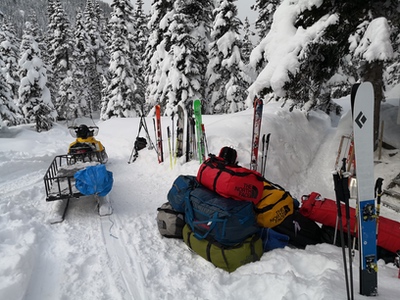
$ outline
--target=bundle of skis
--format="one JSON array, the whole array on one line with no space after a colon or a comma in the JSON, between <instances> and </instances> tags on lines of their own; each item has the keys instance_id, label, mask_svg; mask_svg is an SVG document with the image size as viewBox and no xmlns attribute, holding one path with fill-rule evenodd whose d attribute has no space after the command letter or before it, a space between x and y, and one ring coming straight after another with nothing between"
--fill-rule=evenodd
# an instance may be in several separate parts
<instances>
[{"instance_id":1,"label":"bundle of skis","mask_svg":"<svg viewBox=\"0 0 400 300\"><path fill-rule=\"evenodd\" d=\"M194 100L192 105L186 107L181 102L177 106L177 110L171 115L172 125L172 130L167 125L167 136L168 148L170 159L169 159L171 168L175 165L178 159L184 155L186 163L196 157L200 163L205 162L208 152L208 145L205 131L205 127L202 121L202 109L200 100ZM263 100L255 96L254 105L250 169L259 171L263 176L265 175L270 138L270 133L263 135L261 141L261 165L258 164L259 149L262 117L263 111ZM139 150L143 148L138 146L143 139L139 136L143 128L146 134L146 138L149 142L149 149L155 149L159 163L164 162L164 156L163 141L161 119L161 109L160 105L155 105L155 118L153 118L153 123L155 138L155 146L152 142L150 136L144 116L141 116L138 133L128 163L132 163L138 158ZM174 120L176 116L176 123Z\"/></svg>"},{"instance_id":2,"label":"bundle of skis","mask_svg":"<svg viewBox=\"0 0 400 300\"><path fill-rule=\"evenodd\" d=\"M167 125L167 137L169 156L169 160L171 169L176 164L177 160L185 155L185 161L188 162L196 157L201 164L205 159L208 151L208 146L205 131L205 127L202 121L201 100L194 100L192 105L186 106L181 103L177 104L177 110L171 116L172 130ZM160 105L155 105L155 118L153 118L153 123L156 145L152 143L144 117L142 116L140 121L138 134L128 163L134 162L137 158L139 149L137 145L138 140L142 127L145 131L147 140L150 141L149 149L154 148L157 154L158 162L163 164L164 160L163 140L161 118L161 109ZM175 124L175 115L177 118ZM176 130L174 127L176 123Z\"/></svg>"},{"instance_id":3,"label":"bundle of skis","mask_svg":"<svg viewBox=\"0 0 400 300\"><path fill-rule=\"evenodd\" d=\"M261 125L263 113L263 100L255 96L253 104L254 109L253 118L252 138L251 147L251 154L250 169L258 171L264 176L265 175L267 159L268 152L270 139L270 133L266 134L263 134L261 142L261 147L262 151L261 156L261 167L258 166L259 146L261 129Z\"/></svg>"}]
</instances>

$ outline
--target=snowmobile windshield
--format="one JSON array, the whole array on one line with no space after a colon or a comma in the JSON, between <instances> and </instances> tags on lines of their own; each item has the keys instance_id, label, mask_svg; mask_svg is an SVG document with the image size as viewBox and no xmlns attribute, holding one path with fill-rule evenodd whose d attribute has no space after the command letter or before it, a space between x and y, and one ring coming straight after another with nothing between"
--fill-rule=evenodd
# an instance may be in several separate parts
<instances>
[{"instance_id":1,"label":"snowmobile windshield","mask_svg":"<svg viewBox=\"0 0 400 300\"><path fill-rule=\"evenodd\" d=\"M76 132L79 128L81 126L85 126L89 129L90 133L90 136L97 136L99 129L92 118L84 117L79 117L75 119L72 122L70 121L67 123L70 135L75 138L79 137Z\"/></svg>"},{"instance_id":2,"label":"snowmobile windshield","mask_svg":"<svg viewBox=\"0 0 400 300\"><path fill-rule=\"evenodd\" d=\"M79 127L81 126L69 126L68 128L70 135L74 138L82 137L78 134L79 131ZM87 126L88 130L90 131L90 135L87 136L97 136L98 132L99 132L99 128L96 126Z\"/></svg>"}]
</instances>

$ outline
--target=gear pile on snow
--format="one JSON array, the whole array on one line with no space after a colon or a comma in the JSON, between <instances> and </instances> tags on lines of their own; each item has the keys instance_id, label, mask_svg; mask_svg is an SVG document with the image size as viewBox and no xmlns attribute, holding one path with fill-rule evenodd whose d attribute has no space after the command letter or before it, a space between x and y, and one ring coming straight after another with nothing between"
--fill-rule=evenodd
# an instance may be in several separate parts
<instances>
[{"instance_id":1,"label":"gear pile on snow","mask_svg":"<svg viewBox=\"0 0 400 300\"><path fill-rule=\"evenodd\" d=\"M158 211L157 223L161 235L165 237L182 238L186 245L196 253L212 263L216 266L230 272L247 263L258 261L265 251L283 247L302 238L303 230L300 234L305 218L299 214L289 222L285 223L286 219L293 216L299 203L287 191L262 177L258 172L238 166L236 162L236 151L228 147L223 147L218 156L211 155L199 168L197 176L181 175L176 178L167 196L170 208L165 211L165 203ZM315 244L321 240L310 239L307 243ZM182 217L183 214L185 223L182 229ZM315 222L308 221L319 229ZM181 228L181 232L176 233L176 228ZM315 232L311 233L315 237Z\"/></svg>"}]
</instances>

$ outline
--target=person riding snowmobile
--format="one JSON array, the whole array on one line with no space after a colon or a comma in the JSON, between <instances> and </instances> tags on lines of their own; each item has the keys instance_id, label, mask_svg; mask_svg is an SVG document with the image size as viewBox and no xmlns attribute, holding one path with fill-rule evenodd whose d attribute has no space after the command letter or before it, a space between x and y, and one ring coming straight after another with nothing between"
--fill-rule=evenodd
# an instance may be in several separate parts
<instances>
[{"instance_id":1,"label":"person riding snowmobile","mask_svg":"<svg viewBox=\"0 0 400 300\"><path fill-rule=\"evenodd\" d=\"M78 127L74 127L75 132L76 136L76 140L72 143L71 143L69 147L68 154L79 155L85 160L90 160L88 161L96 160L96 156L101 163L106 163L108 160L108 156L102 143L94 138L94 131L89 129L87 125L83 124Z\"/></svg>"}]
</instances>

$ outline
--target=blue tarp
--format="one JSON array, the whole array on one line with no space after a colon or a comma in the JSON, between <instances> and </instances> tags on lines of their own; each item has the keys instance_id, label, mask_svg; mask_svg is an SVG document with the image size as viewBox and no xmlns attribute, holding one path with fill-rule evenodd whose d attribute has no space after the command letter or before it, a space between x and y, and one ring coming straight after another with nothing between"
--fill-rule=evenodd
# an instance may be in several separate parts
<instances>
[{"instance_id":1,"label":"blue tarp","mask_svg":"<svg viewBox=\"0 0 400 300\"><path fill-rule=\"evenodd\" d=\"M75 185L78 190L84 195L91 195L96 194L100 196L105 196L111 191L113 183L113 176L112 172L106 170L106 168L104 164L94 166L90 166L75 173L74 177L76 181Z\"/></svg>"}]
</instances>

